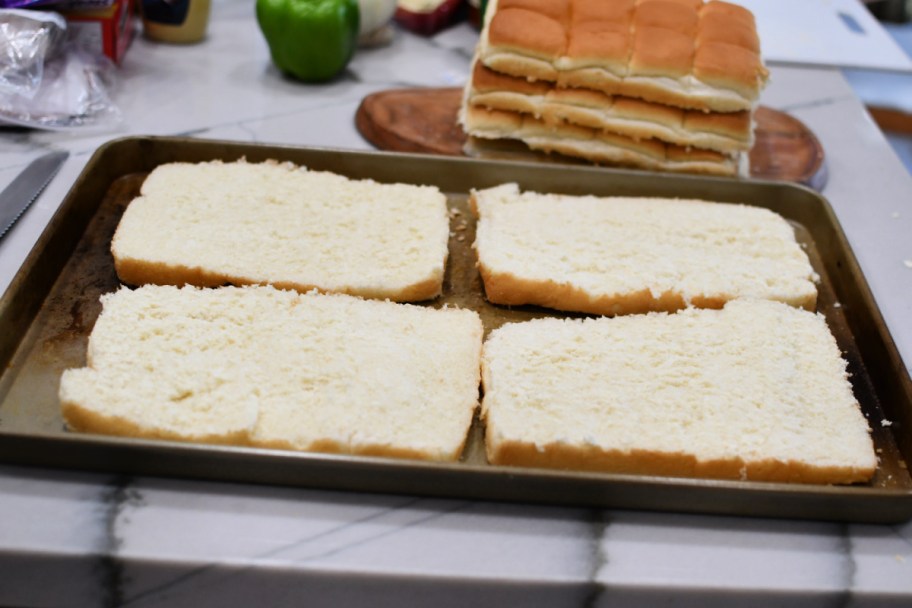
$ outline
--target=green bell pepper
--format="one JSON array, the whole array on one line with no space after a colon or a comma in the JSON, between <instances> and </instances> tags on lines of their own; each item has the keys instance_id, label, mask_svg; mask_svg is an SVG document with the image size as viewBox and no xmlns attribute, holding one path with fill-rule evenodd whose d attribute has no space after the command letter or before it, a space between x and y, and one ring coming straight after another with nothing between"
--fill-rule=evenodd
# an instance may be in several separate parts
<instances>
[{"instance_id":1,"label":"green bell pepper","mask_svg":"<svg viewBox=\"0 0 912 608\"><path fill-rule=\"evenodd\" d=\"M360 12L358 0L257 0L256 7L257 20L269 47L273 62L281 70L303 81L318 82L330 80L345 68L355 51L358 39Z\"/></svg>"}]
</instances>

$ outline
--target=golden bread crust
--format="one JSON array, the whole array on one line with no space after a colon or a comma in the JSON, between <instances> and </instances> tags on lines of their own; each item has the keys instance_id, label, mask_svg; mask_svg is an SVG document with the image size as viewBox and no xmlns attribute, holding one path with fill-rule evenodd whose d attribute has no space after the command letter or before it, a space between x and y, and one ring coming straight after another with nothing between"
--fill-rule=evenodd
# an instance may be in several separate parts
<instances>
[{"instance_id":1,"label":"golden bread crust","mask_svg":"<svg viewBox=\"0 0 912 608\"><path fill-rule=\"evenodd\" d=\"M631 292L594 297L583 289L567 283L561 283L551 280L529 280L507 273L494 271L482 264L478 264L484 287L486 299L496 304L513 306L524 305L535 305L558 310L610 316L659 312L673 312L686 308L688 304L680 292L666 291L656 297L647 289ZM720 309L729 301L736 298L737 294L700 294L690 297L690 305L696 308ZM805 297L783 298L783 302L812 312L816 309L816 293Z\"/></svg>"},{"instance_id":2,"label":"golden bread crust","mask_svg":"<svg viewBox=\"0 0 912 608\"><path fill-rule=\"evenodd\" d=\"M693 61L693 46L691 38L685 34L664 28L654 27L642 27L637 30L632 54L629 65L629 76L648 76L682 78L689 74Z\"/></svg>"},{"instance_id":3,"label":"golden bread crust","mask_svg":"<svg viewBox=\"0 0 912 608\"><path fill-rule=\"evenodd\" d=\"M94 433L113 436L210 444L246 446L250 444L248 431L239 431L214 435L200 434L193 435L186 429L182 429L180 433L171 432L163 429L139 425L127 419L115 416L107 416L77 403L64 400L61 404L62 416L69 430L88 433Z\"/></svg>"},{"instance_id":4,"label":"golden bread crust","mask_svg":"<svg viewBox=\"0 0 912 608\"><path fill-rule=\"evenodd\" d=\"M502 9L513 8L524 9L542 14L556 21L561 22L567 16L570 11L570 0L500 0L497 5Z\"/></svg>"},{"instance_id":5,"label":"golden bread crust","mask_svg":"<svg viewBox=\"0 0 912 608\"><path fill-rule=\"evenodd\" d=\"M572 445L557 443L540 446L527 442L500 439L489 425L486 437L486 450L489 463L500 465L637 475L649 475L714 479L819 484L848 484L868 481L874 473L874 469L812 466L803 462L782 462L771 459L748 461L739 458L699 461L692 454L643 450L606 450L596 446Z\"/></svg>"},{"instance_id":6,"label":"golden bread crust","mask_svg":"<svg viewBox=\"0 0 912 608\"><path fill-rule=\"evenodd\" d=\"M631 35L628 24L620 24L597 22L580 22L575 28L569 40L566 56L560 60L561 67L572 69L592 66L605 68L617 76L622 76L627 72L628 50L630 45Z\"/></svg>"},{"instance_id":7,"label":"golden bread crust","mask_svg":"<svg viewBox=\"0 0 912 608\"><path fill-rule=\"evenodd\" d=\"M445 462L457 460L463 451L465 442L452 452L442 453L386 444L366 444L354 446L350 446L339 441L327 438L316 440L305 446L297 445L285 440L254 439L250 444L255 447L283 450L289 450L363 456Z\"/></svg>"},{"instance_id":8,"label":"golden bread crust","mask_svg":"<svg viewBox=\"0 0 912 608\"><path fill-rule=\"evenodd\" d=\"M541 13L521 8L504 8L499 11L491 23L488 35L491 43L504 50L515 50L536 58L553 61L565 53L567 45L566 33L562 24Z\"/></svg>"},{"instance_id":9,"label":"golden bread crust","mask_svg":"<svg viewBox=\"0 0 912 608\"><path fill-rule=\"evenodd\" d=\"M553 280L533 281L517 277L508 273L498 273L480 264L479 269L482 277L486 298L493 303L503 305L536 305L557 310L609 316L636 314L651 312L672 312L686 308L687 304L682 294L668 291L654 297L648 289L631 292L594 297L583 289L567 283L559 283ZM724 295L704 295L691 298L691 305L700 308L719 309L734 296Z\"/></svg>"},{"instance_id":10,"label":"golden bread crust","mask_svg":"<svg viewBox=\"0 0 912 608\"><path fill-rule=\"evenodd\" d=\"M765 73L765 69L758 65L754 60L755 55L750 51L735 44L717 41L708 41L697 48L693 63L693 73L699 79L711 85L734 90L743 95L750 95L761 70Z\"/></svg>"},{"instance_id":11,"label":"golden bread crust","mask_svg":"<svg viewBox=\"0 0 912 608\"><path fill-rule=\"evenodd\" d=\"M645 2L598 2L583 0L556 3L511 0L492 4L493 12L482 34L479 55L481 63L502 73L524 78L554 82L561 86L584 87L689 109L729 112L752 109L768 78L768 72L763 64L753 15L744 8L719 1L705 4L698 0L652 0Z\"/></svg>"},{"instance_id":12,"label":"golden bread crust","mask_svg":"<svg viewBox=\"0 0 912 608\"><path fill-rule=\"evenodd\" d=\"M235 275L224 274L202 268L177 264L173 265L124 257L115 255L115 269L120 281L128 285L139 286L148 284L181 286L190 285L201 287L217 287L228 284L240 286L247 285L272 285L278 289L289 290L305 293L314 290L325 292L343 293L374 299L387 299L400 302L416 302L435 298L442 293L443 273L438 277L432 277L397 290L371 290L364 288L346 288L330 290L313 284L288 281L268 281Z\"/></svg>"}]
</instances>

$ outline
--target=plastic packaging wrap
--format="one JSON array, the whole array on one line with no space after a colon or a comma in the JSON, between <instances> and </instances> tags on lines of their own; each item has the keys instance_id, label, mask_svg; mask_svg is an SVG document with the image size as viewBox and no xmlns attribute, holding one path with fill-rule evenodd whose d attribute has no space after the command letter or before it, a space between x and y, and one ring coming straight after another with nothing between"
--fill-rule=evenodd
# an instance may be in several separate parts
<instances>
[{"instance_id":1,"label":"plastic packaging wrap","mask_svg":"<svg viewBox=\"0 0 912 608\"><path fill-rule=\"evenodd\" d=\"M112 62L103 55L84 49L79 42L66 36L66 21L58 14L44 11L0 10L0 80L0 123L49 130L108 129L121 121L121 114L110 98L109 91L113 85L115 68Z\"/></svg>"},{"instance_id":2,"label":"plastic packaging wrap","mask_svg":"<svg viewBox=\"0 0 912 608\"><path fill-rule=\"evenodd\" d=\"M65 35L66 23L61 15L54 13L19 10L0 10L0 93L15 93L27 98L32 98L40 86L42 80L45 60L53 56L63 42Z\"/></svg>"}]
</instances>

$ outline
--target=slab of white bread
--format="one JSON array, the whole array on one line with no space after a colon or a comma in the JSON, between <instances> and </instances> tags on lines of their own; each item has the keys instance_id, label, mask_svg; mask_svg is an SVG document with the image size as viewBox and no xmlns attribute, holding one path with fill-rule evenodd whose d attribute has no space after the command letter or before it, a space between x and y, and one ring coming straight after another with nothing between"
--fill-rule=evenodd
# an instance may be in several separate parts
<instances>
[{"instance_id":1,"label":"slab of white bread","mask_svg":"<svg viewBox=\"0 0 912 608\"><path fill-rule=\"evenodd\" d=\"M780 215L760 207L702 201L656 198L578 196L521 192L516 183L471 192L471 206L478 218L475 246L487 300L506 305L532 304L561 310L609 315L678 310L687 306L717 309L729 300L748 297L775 300L811 310L816 306L818 278L791 225Z\"/></svg>"},{"instance_id":2,"label":"slab of white bread","mask_svg":"<svg viewBox=\"0 0 912 608\"><path fill-rule=\"evenodd\" d=\"M470 139L468 153L491 153L484 140L518 139L533 150L558 153L598 163L633 166L646 169L725 175L747 175L748 154L753 138L752 112L768 75L760 56L759 40L752 14L742 7L719 1L683 0L498 0L487 5L486 20L476 51L472 76L466 86L459 120Z\"/></svg>"},{"instance_id":3,"label":"slab of white bread","mask_svg":"<svg viewBox=\"0 0 912 608\"><path fill-rule=\"evenodd\" d=\"M404 184L383 184L370 180L354 180L329 172L313 171L284 162L249 163L242 160L237 162L172 163L159 166L144 180L140 196L130 202L116 230L111 247L118 276L123 283L213 286L225 284L268 284L304 292L311 289L398 301L421 301L440 295L448 249L449 222L445 196L435 187Z\"/></svg>"},{"instance_id":4,"label":"slab of white bread","mask_svg":"<svg viewBox=\"0 0 912 608\"><path fill-rule=\"evenodd\" d=\"M436 460L454 460L460 456L478 401L482 324L476 312L451 308L442 310L337 294L299 293L266 286L208 288L147 286L132 290L124 288L103 297L103 310L90 336L86 367L64 371L60 386L61 413L72 430L133 437Z\"/></svg>"},{"instance_id":5,"label":"slab of white bread","mask_svg":"<svg viewBox=\"0 0 912 608\"><path fill-rule=\"evenodd\" d=\"M763 300L738 300L727 303L722 310L688 309L680 312L585 319L543 319L502 326L491 333L485 343L482 360L484 396L482 406L486 429L486 448L489 461L496 464L638 474L811 483L850 483L870 480L878 464L867 425L846 377L846 364L822 316L778 302Z\"/></svg>"},{"instance_id":6,"label":"slab of white bread","mask_svg":"<svg viewBox=\"0 0 912 608\"><path fill-rule=\"evenodd\" d=\"M508 361L514 356L499 346L514 331L548 341L563 334L544 323L521 324L496 331L481 363L482 325L476 312L449 309L437 310L349 296L283 291L270 286L208 288L148 286L134 290L122 289L103 298L104 309L90 337L86 368L65 371L59 388L64 420L73 430L152 438L453 461L460 456L478 399L480 369L484 369L487 449L493 463L593 468L610 471L772 479L837 483L857 481L874 469L849 459L838 465L781 461L777 451L761 467L749 450L741 468L700 465L710 453L694 443L689 451L648 461L601 443L556 441L538 439L541 412L557 434L601 403L605 416L598 425L611 425L611 408L633 404L623 384L611 385L619 370L646 379L661 376L674 386L703 363L734 334L707 329L715 338L668 357L661 348L643 360L635 356L617 362L618 369L597 367L563 375L563 361L597 337L574 337L565 356L559 346L524 351L525 362L514 360L515 378L497 372L497 360ZM722 248L714 251L726 258L764 251L784 239L782 225L772 230L766 212L754 210L746 216L754 231L734 234L708 210L713 204L664 201L681 209L701 208L701 214L686 220L667 206L652 207L650 201L636 201L649 220L639 225L694 222ZM762 340L749 343L740 359L718 360L723 374L748 370L757 359L805 367L803 345L774 328L793 319L819 319L812 313L785 306L761 308L751 321ZM483 242L502 217L489 215L491 197L544 199L561 217L547 216L539 227L578 226L593 222L558 196L518 195L514 184L472 194L481 218L478 229L482 275L487 274ZM672 299L637 282L625 285L630 293L613 304L611 313L652 310L657 302L715 306L744 293L705 294L681 288ZM793 290L787 302L813 308L812 279L791 251L766 261L786 282L761 298ZM543 258L594 260L593 251L568 249L547 232L531 232L517 238L533 249L514 251L530 265ZM540 412L541 398L533 387L547 378L569 395L599 389L607 399L592 400L585 412L563 407ZM274 185L300 170L271 162L260 168L237 162L232 168L281 200L288 188ZM622 230L614 235L645 261L655 258L654 271L662 277L661 257L673 262L693 236L679 238L676 249L653 249L661 245ZM516 407L528 408L529 441L510 435L496 413L504 394L517 398ZM635 315L622 322L642 328L640 346L630 342L627 348L649 350L656 344L652 337L671 316ZM805 429L810 438L829 428L830 393L802 392L820 417ZM822 358L822 367L809 368L808 382L845 382L838 351ZM700 326L728 328L729 311L688 312L678 314ZM739 426L754 410L720 408L702 416ZM182 257L178 263L162 264L165 283L185 283L182 266L193 267L193 257ZM235 202L221 206L210 196L212 227L224 227L222 214L238 212ZM151 214L133 216L133 231L153 230L155 221L173 221ZM210 162L199 167L243 188L241 179L222 173L227 166ZM565 322L586 334L615 320ZM781 425L791 425L804 414L777 409ZM780 424L763 425L770 445L780 440ZM844 401L837 401L833 410L840 421L850 420ZM200 192L190 187L177 196L187 206ZM365 266L344 271L369 274L374 261L361 261ZM853 433L866 435L867 426L855 416ZM137 201L166 195L153 186ZM759 398L737 397L759 409L767 406ZM699 402L700 392L685 382L683 390ZM539 374L541 362L549 362L553 375ZM725 247L741 238L748 244L739 250ZM332 187L343 177L320 176ZM581 200L600 206L603 200L590 197ZM734 446L734 437L712 440ZM375 193L384 185L361 184ZM272 204L260 192L258 206ZM185 180L164 182L185 188ZM264 229L251 219L249 229ZM586 388L597 371L598 383ZM495 293L486 277L486 293ZM521 228L530 222L513 218ZM591 288L584 281L577 291Z\"/></svg>"}]
</instances>

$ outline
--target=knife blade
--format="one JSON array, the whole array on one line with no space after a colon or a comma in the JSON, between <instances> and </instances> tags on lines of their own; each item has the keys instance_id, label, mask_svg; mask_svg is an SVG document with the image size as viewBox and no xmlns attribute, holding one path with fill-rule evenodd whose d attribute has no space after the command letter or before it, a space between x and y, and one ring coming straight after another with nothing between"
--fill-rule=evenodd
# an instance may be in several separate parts
<instances>
[{"instance_id":1,"label":"knife blade","mask_svg":"<svg viewBox=\"0 0 912 608\"><path fill-rule=\"evenodd\" d=\"M69 155L67 151L54 151L46 154L32 161L0 194L0 237L1 239L45 188L56 174L60 167Z\"/></svg>"}]
</instances>

